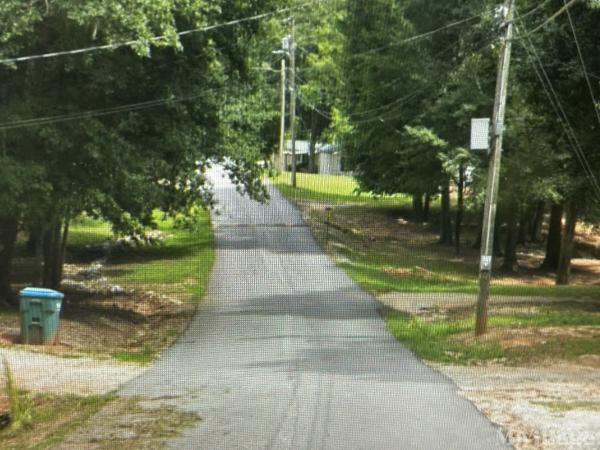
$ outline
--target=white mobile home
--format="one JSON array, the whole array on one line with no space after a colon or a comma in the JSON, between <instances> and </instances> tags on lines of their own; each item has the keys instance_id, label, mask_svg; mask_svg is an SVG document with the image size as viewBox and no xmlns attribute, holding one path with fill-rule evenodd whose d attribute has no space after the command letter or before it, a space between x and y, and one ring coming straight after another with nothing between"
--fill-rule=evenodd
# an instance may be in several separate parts
<instances>
[{"instance_id":1,"label":"white mobile home","mask_svg":"<svg viewBox=\"0 0 600 450\"><path fill-rule=\"evenodd\" d=\"M341 152L339 146L327 143L317 143L315 148L316 160L315 162L320 174L340 174L342 170ZM296 159L296 163L298 170L308 167L310 151L310 142L305 140L297 140L295 148ZM287 140L284 152L284 162L286 170L290 170L292 163L291 140Z\"/></svg>"}]
</instances>

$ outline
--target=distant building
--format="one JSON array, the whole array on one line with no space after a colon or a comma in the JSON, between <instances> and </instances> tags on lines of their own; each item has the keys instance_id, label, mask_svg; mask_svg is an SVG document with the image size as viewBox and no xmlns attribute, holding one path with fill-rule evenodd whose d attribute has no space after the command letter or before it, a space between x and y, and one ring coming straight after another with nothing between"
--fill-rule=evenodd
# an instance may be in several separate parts
<instances>
[{"instance_id":1,"label":"distant building","mask_svg":"<svg viewBox=\"0 0 600 450\"><path fill-rule=\"evenodd\" d=\"M315 163L320 174L338 174L342 173L342 161L340 147L334 144L324 143L317 143L315 149L316 156ZM296 165L298 170L306 169L309 165L310 145L310 141L301 140L297 140L295 148L296 160ZM287 140L284 151L284 162L286 170L290 170L292 165L291 144L291 140Z\"/></svg>"}]
</instances>

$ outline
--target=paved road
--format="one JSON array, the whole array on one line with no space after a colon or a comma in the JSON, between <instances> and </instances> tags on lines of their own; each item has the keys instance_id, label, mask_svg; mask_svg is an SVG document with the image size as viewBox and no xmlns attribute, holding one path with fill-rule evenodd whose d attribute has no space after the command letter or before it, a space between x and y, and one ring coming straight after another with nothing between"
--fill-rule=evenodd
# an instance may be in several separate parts
<instances>
[{"instance_id":1,"label":"paved road","mask_svg":"<svg viewBox=\"0 0 600 450\"><path fill-rule=\"evenodd\" d=\"M162 399L199 414L204 420L171 443L172 448L219 450L255 449L310 450L408 449L481 450L506 449L501 433L468 402L457 395L457 389L448 379L425 366L390 336L378 314L376 301L361 290L321 252L296 210L274 191L269 205L262 205L241 197L219 171L211 173L219 203L220 214L214 216L217 258L207 298L185 335L143 375L124 387L122 395L142 395Z\"/></svg>"}]
</instances>

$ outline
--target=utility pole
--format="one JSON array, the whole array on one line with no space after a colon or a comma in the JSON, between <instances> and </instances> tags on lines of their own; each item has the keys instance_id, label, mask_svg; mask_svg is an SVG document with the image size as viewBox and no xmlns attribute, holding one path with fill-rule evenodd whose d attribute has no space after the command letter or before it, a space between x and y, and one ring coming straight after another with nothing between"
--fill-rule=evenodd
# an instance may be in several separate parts
<instances>
[{"instance_id":1,"label":"utility pole","mask_svg":"<svg viewBox=\"0 0 600 450\"><path fill-rule=\"evenodd\" d=\"M279 164L281 170L285 170L284 150L285 144L285 125L286 103L286 65L285 56L283 56L281 62L281 107L280 130L279 153Z\"/></svg>"},{"instance_id":2,"label":"utility pole","mask_svg":"<svg viewBox=\"0 0 600 450\"><path fill-rule=\"evenodd\" d=\"M506 0L503 8L505 35L502 42L498 68L498 74L490 139L492 150L490 157L483 222L480 269L479 276L479 291L477 304L475 333L477 337L487 332L488 307L493 255L494 228L497 206L505 115L513 32L513 23L515 0Z\"/></svg>"},{"instance_id":3,"label":"utility pole","mask_svg":"<svg viewBox=\"0 0 600 450\"><path fill-rule=\"evenodd\" d=\"M291 156L292 160L291 169L291 186L296 189L296 126L295 122L296 112L296 99L297 95L296 88L296 60L295 23L295 19L292 17L290 22L291 26L291 32L289 44L290 60L290 81L289 79L290 87L290 116L291 138Z\"/></svg>"}]
</instances>

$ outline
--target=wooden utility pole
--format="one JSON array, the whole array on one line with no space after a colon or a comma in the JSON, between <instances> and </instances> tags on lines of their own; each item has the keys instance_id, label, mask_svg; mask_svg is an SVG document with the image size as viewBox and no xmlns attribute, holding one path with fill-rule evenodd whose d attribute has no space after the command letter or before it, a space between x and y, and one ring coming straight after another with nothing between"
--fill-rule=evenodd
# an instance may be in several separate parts
<instances>
[{"instance_id":1,"label":"wooden utility pole","mask_svg":"<svg viewBox=\"0 0 600 450\"><path fill-rule=\"evenodd\" d=\"M286 102L286 65L285 56L283 56L281 62L281 109L280 130L279 153L279 164L281 170L285 170L284 148L285 146L285 124Z\"/></svg>"},{"instance_id":2,"label":"wooden utility pole","mask_svg":"<svg viewBox=\"0 0 600 450\"><path fill-rule=\"evenodd\" d=\"M290 59L290 81L289 79L290 87L290 116L291 138L291 156L292 160L291 169L291 186L296 189L296 126L295 122L296 112L296 99L297 95L296 88L296 66L295 55L296 51L295 32L295 19L291 17L291 32L289 45Z\"/></svg>"},{"instance_id":3,"label":"wooden utility pole","mask_svg":"<svg viewBox=\"0 0 600 450\"><path fill-rule=\"evenodd\" d=\"M504 27L505 34L502 43L498 68L498 74L495 97L495 101L490 140L492 149L489 166L483 222L480 269L479 278L479 291L477 304L475 333L478 337L487 331L488 308L493 255L494 228L497 206L505 115L513 32L513 23L515 0L506 0L504 7Z\"/></svg>"}]
</instances>

